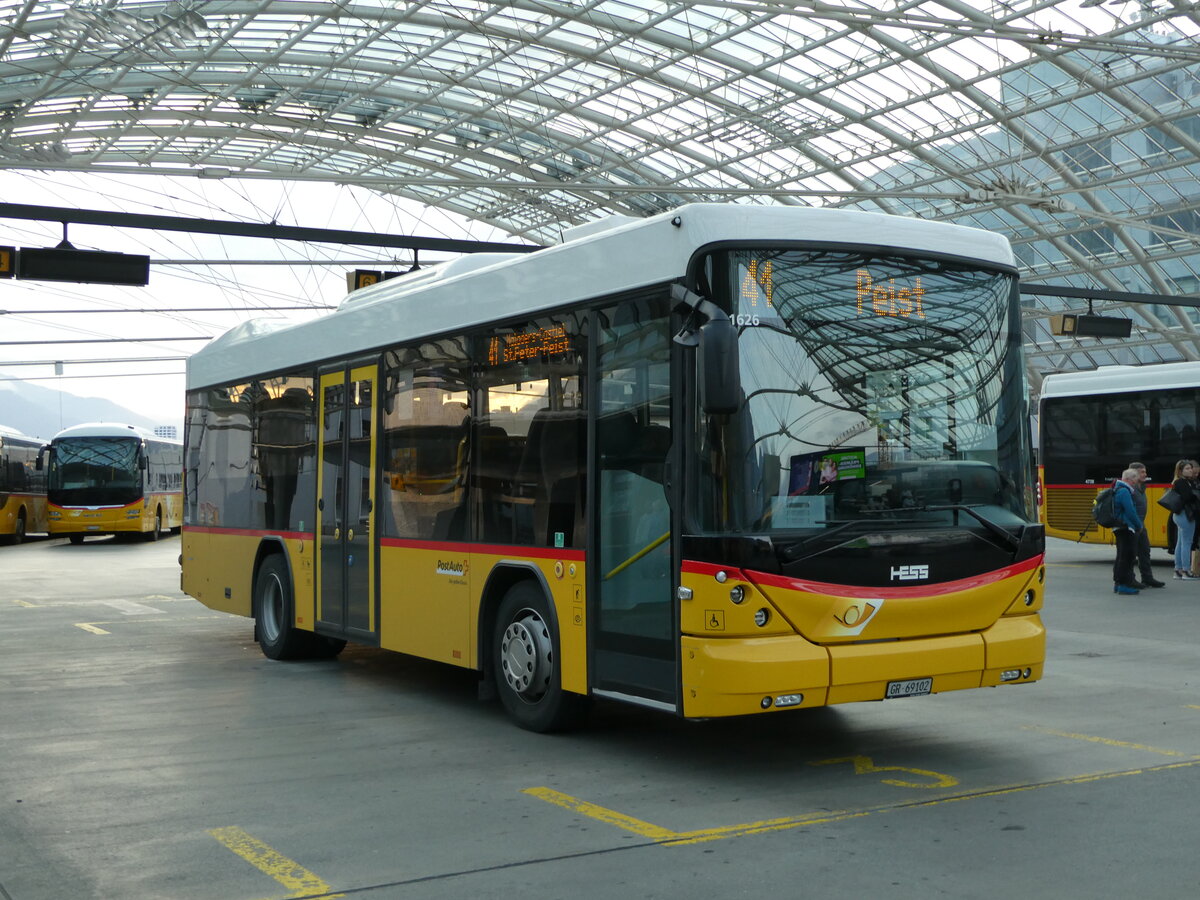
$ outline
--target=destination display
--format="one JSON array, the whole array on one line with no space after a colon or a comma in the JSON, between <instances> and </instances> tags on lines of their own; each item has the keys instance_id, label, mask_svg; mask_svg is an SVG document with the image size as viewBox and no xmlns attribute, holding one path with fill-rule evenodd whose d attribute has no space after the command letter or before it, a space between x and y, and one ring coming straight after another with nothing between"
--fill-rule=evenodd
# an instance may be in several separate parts
<instances>
[{"instance_id":1,"label":"destination display","mask_svg":"<svg viewBox=\"0 0 1200 900\"><path fill-rule=\"evenodd\" d=\"M569 337L563 324L490 337L487 359L489 365L494 366L568 353L572 349Z\"/></svg>"},{"instance_id":2,"label":"destination display","mask_svg":"<svg viewBox=\"0 0 1200 900\"><path fill-rule=\"evenodd\" d=\"M886 317L925 318L923 299L925 293L920 276L914 276L909 284L897 283L897 279L890 277L884 282L877 281L867 269L861 268L856 270L856 315L873 315Z\"/></svg>"}]
</instances>

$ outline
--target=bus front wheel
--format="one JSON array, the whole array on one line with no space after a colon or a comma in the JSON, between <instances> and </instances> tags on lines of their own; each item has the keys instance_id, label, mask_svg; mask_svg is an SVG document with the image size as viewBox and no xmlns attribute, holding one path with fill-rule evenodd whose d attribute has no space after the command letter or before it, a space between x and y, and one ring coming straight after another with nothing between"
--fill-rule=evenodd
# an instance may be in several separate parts
<instances>
[{"instance_id":1,"label":"bus front wheel","mask_svg":"<svg viewBox=\"0 0 1200 900\"><path fill-rule=\"evenodd\" d=\"M162 514L161 509L157 509L153 526L153 530L144 535L146 541L151 542L156 542L161 539L162 525Z\"/></svg>"},{"instance_id":2,"label":"bus front wheel","mask_svg":"<svg viewBox=\"0 0 1200 900\"><path fill-rule=\"evenodd\" d=\"M12 534L6 537L0 538L0 543L21 544L25 538L26 532L26 513L24 508L20 508L15 521Z\"/></svg>"},{"instance_id":3,"label":"bus front wheel","mask_svg":"<svg viewBox=\"0 0 1200 900\"><path fill-rule=\"evenodd\" d=\"M274 553L263 560L255 580L253 603L258 642L264 655L275 660L295 659L304 655L306 634L294 628L294 608L289 571L284 557Z\"/></svg>"},{"instance_id":4,"label":"bus front wheel","mask_svg":"<svg viewBox=\"0 0 1200 900\"><path fill-rule=\"evenodd\" d=\"M561 686L560 643L544 592L532 581L522 581L510 588L501 602L493 635L492 654L497 689L506 711L523 728L537 732L565 731L581 722L587 708L587 698L563 690Z\"/></svg>"},{"instance_id":5,"label":"bus front wheel","mask_svg":"<svg viewBox=\"0 0 1200 900\"><path fill-rule=\"evenodd\" d=\"M272 554L263 560L255 580L253 603L257 640L264 655L275 660L310 658L332 659L344 648L346 641L304 631L294 627L294 604L289 571L285 558L279 554Z\"/></svg>"}]
</instances>

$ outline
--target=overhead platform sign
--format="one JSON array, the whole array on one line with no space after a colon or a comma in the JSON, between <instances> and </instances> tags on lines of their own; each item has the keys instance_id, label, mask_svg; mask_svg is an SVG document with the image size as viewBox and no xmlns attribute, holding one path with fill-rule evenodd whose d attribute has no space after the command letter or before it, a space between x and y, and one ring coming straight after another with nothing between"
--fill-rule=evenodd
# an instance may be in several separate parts
<instances>
[{"instance_id":1,"label":"overhead platform sign","mask_svg":"<svg viewBox=\"0 0 1200 900\"><path fill-rule=\"evenodd\" d=\"M1051 316L1051 332L1056 335L1080 337L1096 337L1129 338L1132 328L1132 320L1124 317L1103 316L1091 314L1067 314Z\"/></svg>"},{"instance_id":2,"label":"overhead platform sign","mask_svg":"<svg viewBox=\"0 0 1200 900\"><path fill-rule=\"evenodd\" d=\"M141 286L148 284L149 256L58 247L54 248L25 248L15 251L15 275L17 279L47 281Z\"/></svg>"},{"instance_id":3,"label":"overhead platform sign","mask_svg":"<svg viewBox=\"0 0 1200 900\"><path fill-rule=\"evenodd\" d=\"M347 282L348 290L352 292L398 276L405 273L394 271L385 271L357 269L347 273Z\"/></svg>"}]
</instances>

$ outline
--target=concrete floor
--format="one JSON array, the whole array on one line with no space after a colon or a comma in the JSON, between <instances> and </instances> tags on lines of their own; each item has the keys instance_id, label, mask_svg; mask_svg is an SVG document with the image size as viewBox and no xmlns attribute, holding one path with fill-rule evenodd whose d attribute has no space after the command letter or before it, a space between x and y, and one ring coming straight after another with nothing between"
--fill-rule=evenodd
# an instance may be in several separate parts
<instances>
[{"instance_id":1,"label":"concrete floor","mask_svg":"<svg viewBox=\"0 0 1200 900\"><path fill-rule=\"evenodd\" d=\"M249 621L212 612L178 592L178 537L151 544L35 540L0 552L0 900L61 900L67 898L242 900L271 897L462 898L886 897L891 898L1193 898L1200 895L1200 863L1195 852L1200 804L1200 583L1179 583L1129 599L1111 594L1111 550L1051 541L1046 618L1051 633L1046 678L1038 684L785 714L748 720L690 723L632 708L600 703L587 729L566 736L538 736L513 727L496 703L479 703L472 673L369 649L349 648L335 662L275 663L260 655Z\"/></svg>"}]
</instances>

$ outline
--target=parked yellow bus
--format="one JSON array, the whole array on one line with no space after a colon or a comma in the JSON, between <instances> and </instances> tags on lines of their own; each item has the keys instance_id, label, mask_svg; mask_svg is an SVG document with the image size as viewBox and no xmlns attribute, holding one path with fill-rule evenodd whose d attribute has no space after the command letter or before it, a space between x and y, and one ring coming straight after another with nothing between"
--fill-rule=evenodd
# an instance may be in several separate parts
<instances>
[{"instance_id":1,"label":"parked yellow bus","mask_svg":"<svg viewBox=\"0 0 1200 900\"><path fill-rule=\"evenodd\" d=\"M44 442L21 434L14 430L0 425L0 543L20 543L26 534L47 532L46 490L44 477L37 465L38 454Z\"/></svg>"},{"instance_id":2,"label":"parked yellow bus","mask_svg":"<svg viewBox=\"0 0 1200 900\"><path fill-rule=\"evenodd\" d=\"M1140 366L1112 366L1086 371L1050 374L1044 378L1039 403L1041 507L1040 514L1049 536L1090 543L1113 543L1112 532L1095 524L1090 509L1097 493L1118 479L1129 462L1138 461L1147 465L1147 513L1145 522L1151 546L1173 549L1175 529L1169 512L1155 502L1172 482L1177 460L1200 458L1200 363L1186 362Z\"/></svg>"},{"instance_id":3,"label":"parked yellow bus","mask_svg":"<svg viewBox=\"0 0 1200 900\"><path fill-rule=\"evenodd\" d=\"M116 535L120 537L138 536L155 542L164 532L182 525L182 444L131 425L99 423L74 426L59 432L48 445L47 485L49 530L52 535L68 537L72 543L80 543L88 536Z\"/></svg>"},{"instance_id":4,"label":"parked yellow bus","mask_svg":"<svg viewBox=\"0 0 1200 900\"><path fill-rule=\"evenodd\" d=\"M1033 474L1015 266L1004 237L952 225L850 211L696 204L648 219L606 221L566 232L560 244L525 255L468 257L353 292L334 313L304 324L244 323L195 354L188 363L182 580L184 590L211 608L255 618L256 638L267 657L331 656L349 640L476 670L519 725L540 732L570 727L594 697L627 702L690 718L740 715L1036 681L1043 674L1043 529L1034 521Z\"/></svg>"}]
</instances>

